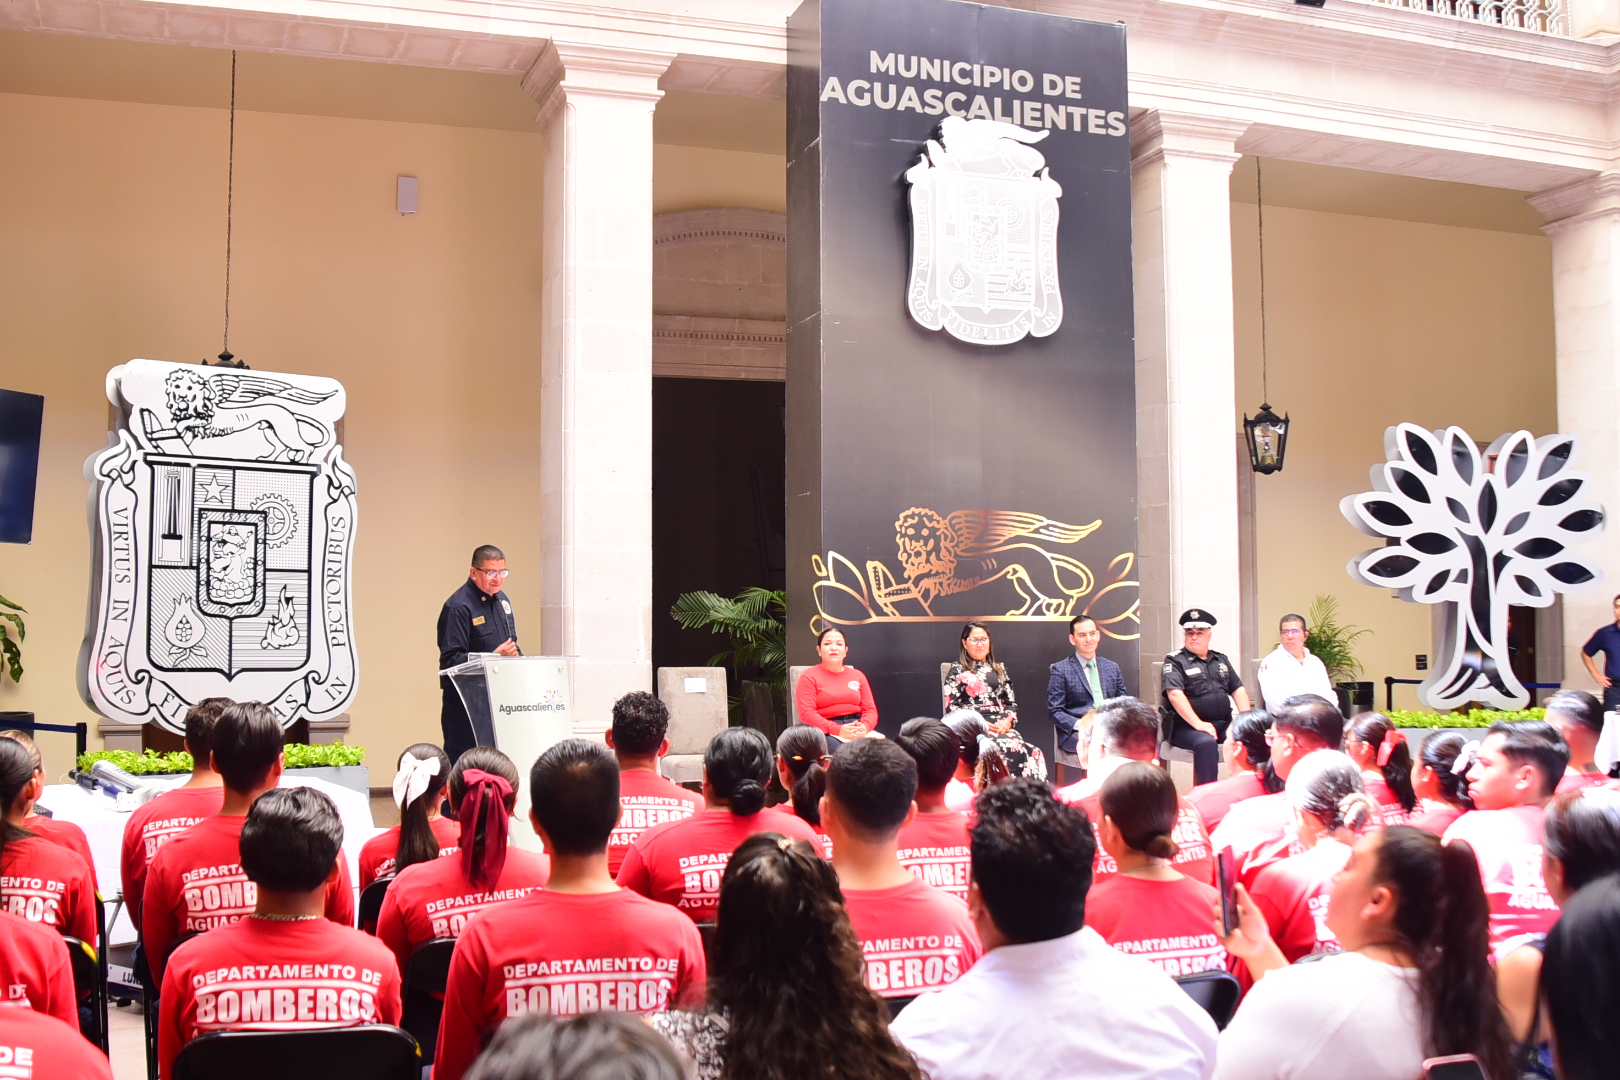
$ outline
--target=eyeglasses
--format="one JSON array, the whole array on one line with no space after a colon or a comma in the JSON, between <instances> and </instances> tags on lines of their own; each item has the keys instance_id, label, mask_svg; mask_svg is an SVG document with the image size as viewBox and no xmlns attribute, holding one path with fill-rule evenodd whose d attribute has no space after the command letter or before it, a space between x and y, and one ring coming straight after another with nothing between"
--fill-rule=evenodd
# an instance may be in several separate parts
<instances>
[{"instance_id":1,"label":"eyeglasses","mask_svg":"<svg viewBox=\"0 0 1620 1080\"><path fill-rule=\"evenodd\" d=\"M966 643L971 644L989 644L990 640L988 637L980 636L966 638Z\"/></svg>"},{"instance_id":2,"label":"eyeglasses","mask_svg":"<svg viewBox=\"0 0 1620 1080\"><path fill-rule=\"evenodd\" d=\"M1281 732L1274 729L1265 732L1264 739L1268 746L1274 745L1279 738L1287 737L1291 737L1291 733L1287 732Z\"/></svg>"},{"instance_id":3,"label":"eyeglasses","mask_svg":"<svg viewBox=\"0 0 1620 1080\"><path fill-rule=\"evenodd\" d=\"M1306 636L1307 632L1306 630L1296 628L1284 629L1280 631L1280 636L1287 637Z\"/></svg>"},{"instance_id":4,"label":"eyeglasses","mask_svg":"<svg viewBox=\"0 0 1620 1080\"><path fill-rule=\"evenodd\" d=\"M488 578L499 580L503 580L509 576L510 570L506 569L494 570L488 570L474 567L474 571Z\"/></svg>"}]
</instances>

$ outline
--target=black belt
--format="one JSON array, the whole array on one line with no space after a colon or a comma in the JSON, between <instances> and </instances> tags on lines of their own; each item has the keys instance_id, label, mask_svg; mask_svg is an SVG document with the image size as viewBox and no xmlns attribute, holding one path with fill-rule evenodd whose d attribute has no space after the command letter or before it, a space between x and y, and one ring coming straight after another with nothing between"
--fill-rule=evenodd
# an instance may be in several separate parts
<instances>
[{"instance_id":1,"label":"black belt","mask_svg":"<svg viewBox=\"0 0 1620 1080\"><path fill-rule=\"evenodd\" d=\"M852 713L841 716L832 718L828 722L843 724L861 721L861 713Z\"/></svg>"}]
</instances>

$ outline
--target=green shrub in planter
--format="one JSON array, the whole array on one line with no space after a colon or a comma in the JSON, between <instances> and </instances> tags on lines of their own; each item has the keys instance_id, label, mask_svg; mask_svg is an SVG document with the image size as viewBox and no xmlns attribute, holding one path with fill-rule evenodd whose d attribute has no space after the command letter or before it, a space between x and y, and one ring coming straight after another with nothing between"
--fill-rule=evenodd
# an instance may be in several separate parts
<instances>
[{"instance_id":1,"label":"green shrub in planter","mask_svg":"<svg viewBox=\"0 0 1620 1080\"><path fill-rule=\"evenodd\" d=\"M193 758L186 752L160 753L148 750L138 754L129 750L91 751L77 758L76 769L82 772L89 771L97 760L105 760L128 773L136 775L187 773L193 769ZM335 743L318 745L288 744L284 749L285 768L336 767L359 765L364 760L365 748Z\"/></svg>"},{"instance_id":2,"label":"green shrub in planter","mask_svg":"<svg viewBox=\"0 0 1620 1080\"><path fill-rule=\"evenodd\" d=\"M1398 728L1436 728L1443 729L1466 728L1486 728L1499 721L1532 720L1541 720L1545 718L1545 708L1532 708L1512 711L1481 709L1446 713L1398 710L1386 713Z\"/></svg>"}]
</instances>

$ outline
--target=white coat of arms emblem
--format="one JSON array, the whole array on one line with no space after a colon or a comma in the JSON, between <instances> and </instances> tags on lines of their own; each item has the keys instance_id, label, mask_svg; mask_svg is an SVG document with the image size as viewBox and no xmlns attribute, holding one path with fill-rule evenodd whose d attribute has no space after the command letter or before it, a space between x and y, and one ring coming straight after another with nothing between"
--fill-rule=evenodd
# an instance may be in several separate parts
<instances>
[{"instance_id":1,"label":"white coat of arms emblem","mask_svg":"<svg viewBox=\"0 0 1620 1080\"><path fill-rule=\"evenodd\" d=\"M942 329L964 342L987 345L1010 344L1031 334L1041 338L1057 331L1063 316L1056 257L1061 186L1050 177L1043 155L1029 145L1049 135L993 120L947 117L940 126L940 139L929 141L920 161L904 174L911 187L912 260L908 292L909 311L917 323L930 330Z\"/></svg>"},{"instance_id":2,"label":"white coat of arms emblem","mask_svg":"<svg viewBox=\"0 0 1620 1080\"><path fill-rule=\"evenodd\" d=\"M267 702L284 724L336 715L352 701L358 678L350 609L350 568L356 520L355 475L343 458L336 431L346 403L343 386L332 379L136 359L109 372L106 391L120 418L111 445L86 462L87 477L95 484L95 589L82 663L80 690L97 713L128 724L153 723L183 733L185 711L209 695Z\"/></svg>"}]
</instances>

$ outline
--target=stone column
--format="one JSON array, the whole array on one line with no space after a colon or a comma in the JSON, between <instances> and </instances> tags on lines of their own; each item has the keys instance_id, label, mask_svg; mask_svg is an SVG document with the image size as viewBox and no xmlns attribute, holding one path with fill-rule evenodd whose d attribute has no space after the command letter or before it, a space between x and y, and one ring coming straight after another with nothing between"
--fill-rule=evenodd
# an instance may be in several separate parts
<instances>
[{"instance_id":1,"label":"stone column","mask_svg":"<svg viewBox=\"0 0 1620 1080\"><path fill-rule=\"evenodd\" d=\"M537 119L546 137L544 192L542 378L541 403L543 601L540 636L545 654L573 656L575 731L594 735L608 728L612 702L626 691L651 689L652 268L653 116L660 78L674 55L552 41L523 81L541 107Z\"/></svg>"},{"instance_id":2,"label":"stone column","mask_svg":"<svg viewBox=\"0 0 1620 1080\"><path fill-rule=\"evenodd\" d=\"M1236 419L1229 176L1239 156L1234 144L1246 127L1244 123L1152 110L1132 123L1133 238L1135 277L1139 548L1142 606L1141 695L1150 700L1157 691L1160 659L1182 645L1175 619L1187 607L1207 608L1218 620L1212 645L1241 665L1240 568L1237 477L1232 445Z\"/></svg>"},{"instance_id":3,"label":"stone column","mask_svg":"<svg viewBox=\"0 0 1620 1080\"><path fill-rule=\"evenodd\" d=\"M1605 570L1605 582L1597 588L1563 597L1563 685L1568 688L1593 689L1578 652L1596 629L1613 621L1611 599L1620 588L1620 371L1620 173L1610 172L1534 195L1529 201L1548 219L1544 229L1551 239L1555 325L1558 431L1580 435L1575 466L1591 477L1585 494L1603 505L1608 519L1603 536L1575 550Z\"/></svg>"}]
</instances>

